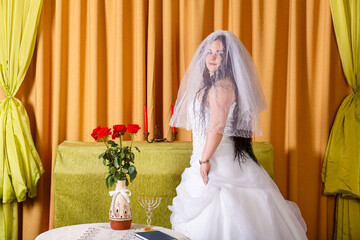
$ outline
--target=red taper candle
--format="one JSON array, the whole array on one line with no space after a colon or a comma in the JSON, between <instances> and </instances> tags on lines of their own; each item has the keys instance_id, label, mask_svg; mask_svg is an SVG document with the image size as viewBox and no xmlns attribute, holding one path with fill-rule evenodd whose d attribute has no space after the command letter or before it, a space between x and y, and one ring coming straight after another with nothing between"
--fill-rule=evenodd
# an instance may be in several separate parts
<instances>
[{"instance_id":1,"label":"red taper candle","mask_svg":"<svg viewBox=\"0 0 360 240\"><path fill-rule=\"evenodd\" d=\"M147 111L147 107L148 106L144 105L144 126L145 124L144 131L146 133L148 133L148 120Z\"/></svg>"},{"instance_id":2,"label":"red taper candle","mask_svg":"<svg viewBox=\"0 0 360 240\"><path fill-rule=\"evenodd\" d=\"M171 107L171 118L173 115L173 110L174 112L173 106L172 104ZM175 128L173 124L172 128L172 132L175 132Z\"/></svg>"}]
</instances>

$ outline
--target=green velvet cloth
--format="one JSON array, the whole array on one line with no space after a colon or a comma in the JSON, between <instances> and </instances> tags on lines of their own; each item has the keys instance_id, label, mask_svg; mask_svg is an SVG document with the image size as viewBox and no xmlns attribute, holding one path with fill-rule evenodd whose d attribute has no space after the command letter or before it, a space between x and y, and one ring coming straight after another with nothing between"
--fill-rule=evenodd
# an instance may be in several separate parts
<instances>
[{"instance_id":1,"label":"green velvet cloth","mask_svg":"<svg viewBox=\"0 0 360 240\"><path fill-rule=\"evenodd\" d=\"M98 155L105 151L105 145L102 143L95 143L75 142L65 141L57 147L55 164L53 176L55 207L55 227L59 227L83 223L104 222L108 222L108 213L111 203L111 198L108 192L115 188L107 189L104 180L107 170L102 161L98 159ZM152 219L152 225L156 225L170 228L170 210L166 207L172 204L172 200L176 195L176 188L181 180L181 175L186 167L189 167L190 157L192 153L192 142L156 143L134 142L132 146L136 146L142 151L138 154L135 150L135 164L137 168L138 174L136 178L128 187L132 194L130 197L132 212L133 222L142 224L146 224L146 220L145 211L138 202L138 196L162 197L161 205L154 212ZM270 143L264 142L254 142L254 150L255 154L263 166L268 172L271 177L273 177L273 163L274 155L273 148ZM129 144L128 141L123 144Z\"/></svg>"}]
</instances>

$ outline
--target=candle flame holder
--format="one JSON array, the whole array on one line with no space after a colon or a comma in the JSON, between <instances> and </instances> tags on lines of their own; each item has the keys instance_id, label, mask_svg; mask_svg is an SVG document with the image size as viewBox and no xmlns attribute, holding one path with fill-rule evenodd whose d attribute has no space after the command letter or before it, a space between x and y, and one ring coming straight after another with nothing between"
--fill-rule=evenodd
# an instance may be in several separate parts
<instances>
[{"instance_id":1,"label":"candle flame holder","mask_svg":"<svg viewBox=\"0 0 360 240\"><path fill-rule=\"evenodd\" d=\"M177 132L173 131L171 140L168 140L167 138L163 138L159 137L162 136L162 132L159 125L155 125L155 129L154 138L150 140L149 139L150 132L144 132L144 134L145 138L148 143L159 142L174 142L176 138Z\"/></svg>"},{"instance_id":2,"label":"candle flame holder","mask_svg":"<svg viewBox=\"0 0 360 240\"><path fill-rule=\"evenodd\" d=\"M173 139L169 140L166 138L154 138L149 140L149 138L150 132L144 132L144 134L145 138L148 143L159 142L170 142L168 143L174 142L176 138L177 132L172 132L172 138Z\"/></svg>"}]
</instances>

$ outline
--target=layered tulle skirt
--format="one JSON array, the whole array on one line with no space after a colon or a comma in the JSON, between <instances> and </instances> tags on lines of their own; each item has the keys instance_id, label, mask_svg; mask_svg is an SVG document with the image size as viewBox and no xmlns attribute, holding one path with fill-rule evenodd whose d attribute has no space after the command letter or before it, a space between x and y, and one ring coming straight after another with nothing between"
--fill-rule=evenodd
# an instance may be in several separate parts
<instances>
[{"instance_id":1,"label":"layered tulle skirt","mask_svg":"<svg viewBox=\"0 0 360 240\"><path fill-rule=\"evenodd\" d=\"M173 229L182 233L192 239L220 240L247 239L251 240L260 239L306 239L306 225L296 204L284 199L276 185L264 169L250 159L240 164L233 160L233 143L229 143L220 145L210 161L209 183L205 186L200 175L200 166L198 161L201 156L201 149L194 147L199 152L194 152L191 158L191 167L184 170L180 184L176 189L177 195L173 200L173 205L168 207L172 211L171 220Z\"/></svg>"}]
</instances>

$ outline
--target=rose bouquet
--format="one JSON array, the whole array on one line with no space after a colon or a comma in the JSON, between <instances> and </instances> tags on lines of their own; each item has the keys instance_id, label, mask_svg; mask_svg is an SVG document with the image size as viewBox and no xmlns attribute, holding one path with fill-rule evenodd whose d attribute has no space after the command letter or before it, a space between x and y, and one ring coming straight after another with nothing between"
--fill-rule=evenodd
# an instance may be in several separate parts
<instances>
[{"instance_id":1,"label":"rose bouquet","mask_svg":"<svg viewBox=\"0 0 360 240\"><path fill-rule=\"evenodd\" d=\"M128 124L127 127L124 125L114 125L112 131L110 128L98 126L98 127L94 129L91 135L95 140L101 139L105 144L106 148L105 152L99 155L99 159L103 159L103 164L108 167L108 172L105 177L105 182L107 187L111 187L119 180L125 180L127 185L134 180L137 174L136 168L134 164L135 156L132 150L133 138L140 128L140 126L136 124ZM131 137L131 146L122 146L122 137L126 132L127 130ZM119 138L119 144L114 141L117 138ZM113 140L106 140L111 135ZM135 146L135 149L139 152L141 151Z\"/></svg>"}]
</instances>

